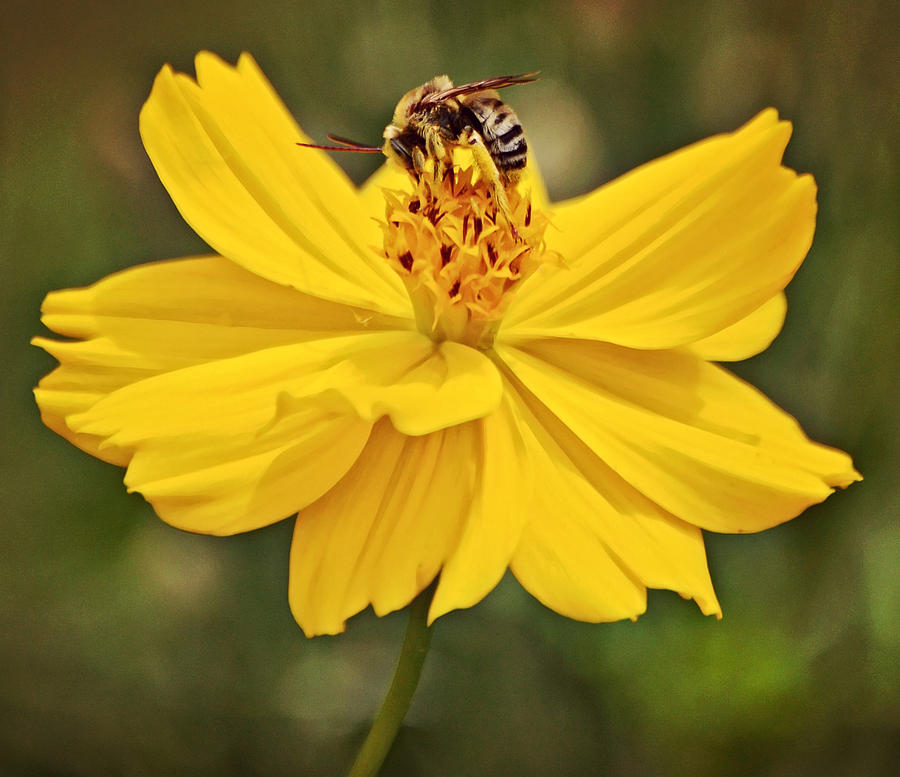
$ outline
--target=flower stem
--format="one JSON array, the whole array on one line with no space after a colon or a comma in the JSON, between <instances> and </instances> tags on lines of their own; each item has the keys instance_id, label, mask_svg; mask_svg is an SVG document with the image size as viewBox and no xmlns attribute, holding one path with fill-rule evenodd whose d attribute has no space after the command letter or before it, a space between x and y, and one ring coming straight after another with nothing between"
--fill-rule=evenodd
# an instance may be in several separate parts
<instances>
[{"instance_id":1,"label":"flower stem","mask_svg":"<svg viewBox=\"0 0 900 777\"><path fill-rule=\"evenodd\" d=\"M391 684L380 710L347 777L376 777L392 745L410 705L412 697L418 684L425 658L429 648L433 629L427 625L427 615L434 589L434 584L424 591L410 604L408 622L403 644Z\"/></svg>"}]
</instances>

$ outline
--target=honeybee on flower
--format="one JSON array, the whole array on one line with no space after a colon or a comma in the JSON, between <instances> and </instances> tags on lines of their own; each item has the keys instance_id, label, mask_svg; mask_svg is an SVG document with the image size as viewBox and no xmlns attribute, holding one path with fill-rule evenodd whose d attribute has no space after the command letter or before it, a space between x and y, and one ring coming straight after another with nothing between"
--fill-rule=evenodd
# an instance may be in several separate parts
<instances>
[{"instance_id":1,"label":"honeybee on flower","mask_svg":"<svg viewBox=\"0 0 900 777\"><path fill-rule=\"evenodd\" d=\"M513 109L501 100L496 90L517 84L526 84L536 80L538 72L495 77L455 86L446 75L438 76L406 93L395 107L392 121L383 132L385 143L382 147L368 146L329 134L338 146L298 143L302 146L332 151L381 152L418 176L424 175L429 161L432 166L432 174L442 176L453 172L453 147L461 146L471 151L474 164L488 183L490 191L511 228L515 230L505 188L517 182L527 162L527 144L521 124Z\"/></svg>"}]
</instances>

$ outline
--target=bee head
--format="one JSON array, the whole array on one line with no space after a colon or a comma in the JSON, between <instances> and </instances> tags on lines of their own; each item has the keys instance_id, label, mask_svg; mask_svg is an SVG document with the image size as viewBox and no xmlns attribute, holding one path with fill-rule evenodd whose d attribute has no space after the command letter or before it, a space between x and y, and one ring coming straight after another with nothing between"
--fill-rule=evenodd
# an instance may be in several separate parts
<instances>
[{"instance_id":1,"label":"bee head","mask_svg":"<svg viewBox=\"0 0 900 777\"><path fill-rule=\"evenodd\" d=\"M427 96L453 87L452 81L445 75L436 77L406 93L396 105L391 123L385 129L383 135L385 142L382 149L384 154L409 170L413 165L413 148L425 146L418 132L419 125L427 120L422 100Z\"/></svg>"},{"instance_id":2,"label":"bee head","mask_svg":"<svg viewBox=\"0 0 900 777\"><path fill-rule=\"evenodd\" d=\"M428 95L451 88L453 84L447 75L436 76L436 77L406 93L397 104L393 116L392 124L402 130L410 124L411 119L415 122L416 115L422 112L422 101Z\"/></svg>"}]
</instances>

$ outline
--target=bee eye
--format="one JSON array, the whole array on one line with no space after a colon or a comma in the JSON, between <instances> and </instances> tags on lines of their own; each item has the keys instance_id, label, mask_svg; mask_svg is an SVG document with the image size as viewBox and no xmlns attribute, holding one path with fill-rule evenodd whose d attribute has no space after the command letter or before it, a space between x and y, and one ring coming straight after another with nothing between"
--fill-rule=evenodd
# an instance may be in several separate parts
<instances>
[{"instance_id":1,"label":"bee eye","mask_svg":"<svg viewBox=\"0 0 900 777\"><path fill-rule=\"evenodd\" d=\"M398 155L408 161L412 161L412 155L411 150L397 139L393 137L390 141L391 146Z\"/></svg>"}]
</instances>

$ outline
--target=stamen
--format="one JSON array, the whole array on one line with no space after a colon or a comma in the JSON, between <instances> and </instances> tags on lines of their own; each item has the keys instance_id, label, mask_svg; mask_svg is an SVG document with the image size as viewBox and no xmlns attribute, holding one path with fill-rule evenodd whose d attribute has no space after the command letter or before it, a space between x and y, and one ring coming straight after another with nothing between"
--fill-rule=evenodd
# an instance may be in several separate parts
<instances>
[{"instance_id":1,"label":"stamen","mask_svg":"<svg viewBox=\"0 0 900 777\"><path fill-rule=\"evenodd\" d=\"M507 187L508 211L500 211L490 184L470 167L449 167L437 174L411 175L412 192L385 191L384 252L403 280L411 297L419 329L437 341L450 339L480 348L489 348L516 287L544 262L559 263L559 256L545 249L542 238L549 219L543 214L534 210L529 196L521 194L514 186Z\"/></svg>"}]
</instances>

